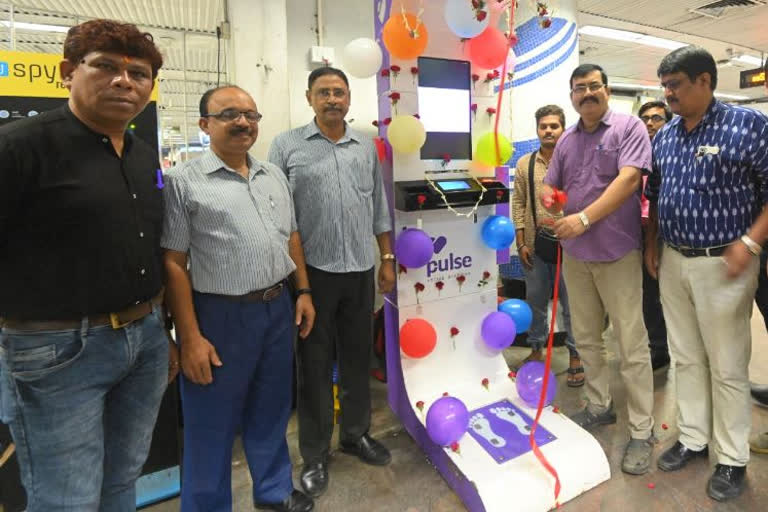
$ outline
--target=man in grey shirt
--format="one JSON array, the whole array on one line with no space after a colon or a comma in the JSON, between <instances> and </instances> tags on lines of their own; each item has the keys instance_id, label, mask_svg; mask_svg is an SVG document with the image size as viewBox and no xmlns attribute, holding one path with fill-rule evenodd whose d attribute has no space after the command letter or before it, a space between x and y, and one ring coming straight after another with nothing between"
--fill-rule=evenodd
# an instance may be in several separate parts
<instances>
[{"instance_id":1,"label":"man in grey shirt","mask_svg":"<svg viewBox=\"0 0 768 512\"><path fill-rule=\"evenodd\" d=\"M371 139L351 129L344 120L350 106L350 93L347 77L339 69L324 67L313 71L309 76L306 97L316 116L308 125L280 134L273 142L268 159L283 169L290 181L296 207L296 215L307 258L307 268L317 314L317 323L310 337L298 347L300 377L298 402L300 450L305 463L301 478L302 487L315 498L328 489L327 459L333 426L332 370L335 351L340 375L340 404L342 412L340 439L342 452L355 455L368 464L387 465L391 458L387 449L368 435L370 415L369 361L373 338L372 319L374 296L374 235L378 243L382 261L378 276L380 292L391 292L395 279L394 258L390 246L391 222L375 147Z\"/></svg>"},{"instance_id":2,"label":"man in grey shirt","mask_svg":"<svg viewBox=\"0 0 768 512\"><path fill-rule=\"evenodd\" d=\"M256 508L289 512L307 512L313 508L313 500L293 487L285 432L291 411L293 346L295 325L304 339L312 329L315 316L289 186L283 172L270 163L256 161L246 153L257 139L260 115L251 96L239 88L228 86L210 90L201 97L199 126L211 137L211 152L168 171L165 188L165 218L162 239L168 282L167 295L181 345L184 428L184 452L181 509L185 512L231 511L231 461L234 436L240 431L253 483L253 495ZM295 307L285 281L293 272L298 290Z\"/></svg>"}]
</instances>

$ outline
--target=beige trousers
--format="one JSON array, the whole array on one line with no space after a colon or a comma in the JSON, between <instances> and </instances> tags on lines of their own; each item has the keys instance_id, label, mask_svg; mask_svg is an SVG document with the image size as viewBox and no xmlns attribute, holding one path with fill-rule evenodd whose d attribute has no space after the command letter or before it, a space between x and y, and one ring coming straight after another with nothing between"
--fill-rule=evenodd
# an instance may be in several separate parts
<instances>
[{"instance_id":1,"label":"beige trousers","mask_svg":"<svg viewBox=\"0 0 768 512\"><path fill-rule=\"evenodd\" d=\"M698 450L707 445L711 438L718 463L736 466L745 466L749 458L748 438L751 426L750 393L748 369L751 353L751 332L750 321L753 301L756 289L759 258L754 258L747 270L739 278L731 280L726 277L724 260L719 257L704 257L686 258L670 247L663 247L659 272L661 301L667 325L670 352L675 364L678 411L679 441L689 449Z\"/></svg>"},{"instance_id":2,"label":"beige trousers","mask_svg":"<svg viewBox=\"0 0 768 512\"><path fill-rule=\"evenodd\" d=\"M602 335L605 325L605 313L609 315L618 342L620 374L626 389L630 436L636 439L646 439L651 435L654 424L652 415L653 405L653 380L647 334L642 315L642 258L639 250L634 250L618 260L611 262L588 262L575 259L565 254L563 268L569 299L573 336L585 369L585 394L589 411L597 414L610 406L612 400L609 390L610 371L606 361L606 349Z\"/></svg>"}]
</instances>

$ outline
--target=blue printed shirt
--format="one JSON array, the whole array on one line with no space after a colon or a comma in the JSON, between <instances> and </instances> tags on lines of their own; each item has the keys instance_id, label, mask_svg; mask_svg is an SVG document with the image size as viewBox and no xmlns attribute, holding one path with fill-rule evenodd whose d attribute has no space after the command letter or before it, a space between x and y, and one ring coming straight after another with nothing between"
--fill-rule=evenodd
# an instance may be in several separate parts
<instances>
[{"instance_id":1,"label":"blue printed shirt","mask_svg":"<svg viewBox=\"0 0 768 512\"><path fill-rule=\"evenodd\" d=\"M660 231L663 240L674 246L700 248L714 247L728 244L745 233L757 217L768 197L768 117L754 110L713 100L702 120L690 133L686 130L683 118L678 116L664 126L654 137L652 173L648 182L647 197L652 201L657 201Z\"/></svg>"}]
</instances>

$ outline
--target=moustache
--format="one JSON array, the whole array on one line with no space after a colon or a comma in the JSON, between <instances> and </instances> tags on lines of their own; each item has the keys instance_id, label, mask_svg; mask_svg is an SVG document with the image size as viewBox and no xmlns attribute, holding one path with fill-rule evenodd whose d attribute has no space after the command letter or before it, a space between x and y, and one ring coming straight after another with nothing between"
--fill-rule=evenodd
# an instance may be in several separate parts
<instances>
[{"instance_id":1,"label":"moustache","mask_svg":"<svg viewBox=\"0 0 768 512\"><path fill-rule=\"evenodd\" d=\"M239 128L234 128L229 131L230 135L234 136L246 133L247 134L251 134L251 129L246 127L237 127Z\"/></svg>"},{"instance_id":2,"label":"moustache","mask_svg":"<svg viewBox=\"0 0 768 512\"><path fill-rule=\"evenodd\" d=\"M581 106L588 102L593 102L596 104L598 104L599 103L597 99L593 97L589 97L584 99L580 102L580 106Z\"/></svg>"}]
</instances>

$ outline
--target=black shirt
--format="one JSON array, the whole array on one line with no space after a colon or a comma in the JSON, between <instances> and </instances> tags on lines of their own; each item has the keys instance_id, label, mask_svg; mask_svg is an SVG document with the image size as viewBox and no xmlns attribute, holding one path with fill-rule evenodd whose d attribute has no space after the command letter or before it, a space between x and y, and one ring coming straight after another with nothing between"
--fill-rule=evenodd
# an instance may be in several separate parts
<instances>
[{"instance_id":1,"label":"black shirt","mask_svg":"<svg viewBox=\"0 0 768 512\"><path fill-rule=\"evenodd\" d=\"M163 209L162 191L157 185L158 156L150 146L130 133L126 133L122 158L117 155L108 137L90 130L65 106L31 118L14 122L0 128L0 316L17 319L50 320L78 319L86 315L114 312L149 299L158 293L162 284L162 261L159 242Z\"/></svg>"}]
</instances>

